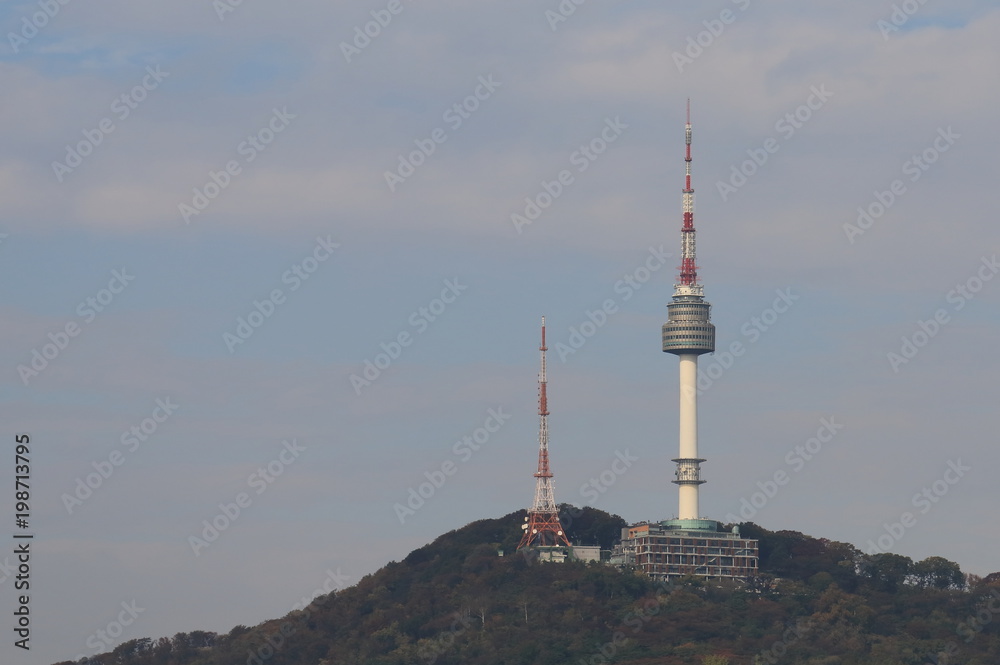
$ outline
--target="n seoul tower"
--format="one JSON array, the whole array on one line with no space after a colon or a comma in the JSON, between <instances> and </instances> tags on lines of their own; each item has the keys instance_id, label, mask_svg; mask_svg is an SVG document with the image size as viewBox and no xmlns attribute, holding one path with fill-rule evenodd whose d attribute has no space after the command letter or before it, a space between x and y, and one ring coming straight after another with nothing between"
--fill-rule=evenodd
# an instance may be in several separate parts
<instances>
[{"instance_id":1,"label":"n seoul tower","mask_svg":"<svg viewBox=\"0 0 1000 665\"><path fill-rule=\"evenodd\" d=\"M679 411L679 446L674 483L679 486L678 517L657 522L640 522L623 529L620 543L616 546L609 559L612 564L635 566L657 581L694 575L709 579L749 580L758 574L759 552L758 540L740 537L738 524L727 530L717 521L699 516L699 487L703 482L699 465L705 461L698 453L697 428L697 361L700 354L713 352L715 347L715 328L710 319L711 306L704 298L703 286L698 281L696 262L694 214L694 190L691 184L691 141L690 102L685 129L685 182L683 191L682 256L679 276L671 302L667 304L668 320L662 327L663 352L678 355L680 372Z\"/></svg>"},{"instance_id":2,"label":"n seoul tower","mask_svg":"<svg viewBox=\"0 0 1000 665\"><path fill-rule=\"evenodd\" d=\"M685 184L682 194L683 221L681 231L682 249L679 279L675 285L672 300L667 306L669 319L662 327L662 351L679 356L680 393L679 404L679 456L671 461L676 463L676 479L671 481L679 486L678 520L699 520L699 485L705 482L701 479L700 463L706 461L698 456L697 425L697 364L699 355L713 352L715 348L715 327L710 321L711 306L704 298L704 289L697 276L694 216L694 190L691 184L691 151L692 129L690 118L690 101L688 101L685 131Z\"/></svg>"}]
</instances>

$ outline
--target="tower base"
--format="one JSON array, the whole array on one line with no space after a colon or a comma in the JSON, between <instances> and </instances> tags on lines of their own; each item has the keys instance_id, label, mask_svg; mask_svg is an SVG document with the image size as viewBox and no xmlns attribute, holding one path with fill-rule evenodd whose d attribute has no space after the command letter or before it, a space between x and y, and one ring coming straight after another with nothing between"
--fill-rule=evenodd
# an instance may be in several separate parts
<instances>
[{"instance_id":1,"label":"tower base","mask_svg":"<svg viewBox=\"0 0 1000 665\"><path fill-rule=\"evenodd\" d=\"M716 532L721 531L721 523L714 520L702 519L673 519L660 522L660 526L666 529L693 530Z\"/></svg>"},{"instance_id":2,"label":"tower base","mask_svg":"<svg viewBox=\"0 0 1000 665\"><path fill-rule=\"evenodd\" d=\"M758 541L741 537L736 527L733 531L722 531L720 522L704 519L672 519L656 523L641 523L622 529L621 543L615 546L611 560L611 564L635 566L654 579L663 580L688 576L716 579L745 580L758 575Z\"/></svg>"},{"instance_id":3,"label":"tower base","mask_svg":"<svg viewBox=\"0 0 1000 665\"><path fill-rule=\"evenodd\" d=\"M556 547L561 546L570 547L570 544L563 531L557 513L530 512L525 519L525 523L522 527L524 533L517 549L521 549L528 546L545 547Z\"/></svg>"}]
</instances>

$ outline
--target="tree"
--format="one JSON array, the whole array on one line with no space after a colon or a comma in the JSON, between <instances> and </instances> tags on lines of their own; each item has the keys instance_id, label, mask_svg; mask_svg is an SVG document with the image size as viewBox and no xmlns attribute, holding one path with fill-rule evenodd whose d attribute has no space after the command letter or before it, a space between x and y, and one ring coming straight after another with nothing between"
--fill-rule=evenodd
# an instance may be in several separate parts
<instances>
[{"instance_id":1,"label":"tree","mask_svg":"<svg viewBox=\"0 0 1000 665\"><path fill-rule=\"evenodd\" d=\"M938 556L933 556L914 564L912 574L916 584L922 588L931 587L941 589L961 589L965 587L965 577L958 564Z\"/></svg>"},{"instance_id":2,"label":"tree","mask_svg":"<svg viewBox=\"0 0 1000 665\"><path fill-rule=\"evenodd\" d=\"M876 589L892 593L896 592L900 586L904 584L913 571L913 561L908 557L892 553L880 553L869 557L864 572Z\"/></svg>"},{"instance_id":3,"label":"tree","mask_svg":"<svg viewBox=\"0 0 1000 665\"><path fill-rule=\"evenodd\" d=\"M598 544L603 549L611 549L614 542L620 539L621 531L623 527L627 526L627 522L620 516L609 514L594 508L586 506L579 508L570 504L558 504L560 522L569 540L576 544Z\"/></svg>"},{"instance_id":4,"label":"tree","mask_svg":"<svg viewBox=\"0 0 1000 665\"><path fill-rule=\"evenodd\" d=\"M987 575L982 579L982 583L989 586L1000 585L1000 572L994 572Z\"/></svg>"},{"instance_id":5,"label":"tree","mask_svg":"<svg viewBox=\"0 0 1000 665\"><path fill-rule=\"evenodd\" d=\"M727 657L719 655L707 655L702 658L702 665L729 665L730 661Z\"/></svg>"}]
</instances>

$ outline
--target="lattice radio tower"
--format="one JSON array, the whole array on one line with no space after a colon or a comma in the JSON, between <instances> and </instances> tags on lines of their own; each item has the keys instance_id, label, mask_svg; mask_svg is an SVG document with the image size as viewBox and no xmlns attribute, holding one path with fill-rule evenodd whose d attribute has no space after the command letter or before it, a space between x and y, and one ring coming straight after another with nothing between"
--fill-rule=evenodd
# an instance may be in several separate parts
<instances>
[{"instance_id":1,"label":"lattice radio tower","mask_svg":"<svg viewBox=\"0 0 1000 665\"><path fill-rule=\"evenodd\" d=\"M547 418L549 414L547 403L546 384L547 386L545 353L547 349L545 341L545 320L542 316L541 339L541 370L539 376L539 415L540 419L538 468L535 474L536 484L534 503L528 514L522 527L524 533L517 550L530 546L552 547L561 545L570 546L561 526L554 497L552 474L549 465Z\"/></svg>"}]
</instances>

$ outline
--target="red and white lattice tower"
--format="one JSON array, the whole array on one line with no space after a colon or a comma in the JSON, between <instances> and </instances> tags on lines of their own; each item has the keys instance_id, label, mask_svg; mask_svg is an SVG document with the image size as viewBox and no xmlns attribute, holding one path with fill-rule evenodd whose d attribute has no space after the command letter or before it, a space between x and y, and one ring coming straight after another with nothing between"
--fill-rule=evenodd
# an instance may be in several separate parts
<instances>
[{"instance_id":1,"label":"red and white lattice tower","mask_svg":"<svg viewBox=\"0 0 1000 665\"><path fill-rule=\"evenodd\" d=\"M541 370L539 376L539 415L540 419L538 468L535 474L536 484L534 502L522 526L524 533L517 550L530 546L541 546L550 547L563 545L570 546L561 526L555 501L552 479L553 475L550 469L549 463L547 418L549 414L547 403L546 384L547 386L545 353L547 349L545 341L545 320L543 316L541 331Z\"/></svg>"}]
</instances>

